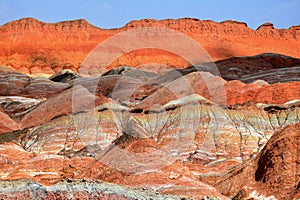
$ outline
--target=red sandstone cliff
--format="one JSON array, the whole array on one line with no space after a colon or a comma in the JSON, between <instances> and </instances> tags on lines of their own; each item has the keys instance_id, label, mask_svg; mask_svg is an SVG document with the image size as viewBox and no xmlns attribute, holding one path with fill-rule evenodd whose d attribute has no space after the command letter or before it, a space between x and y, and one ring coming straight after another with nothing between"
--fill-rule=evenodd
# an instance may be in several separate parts
<instances>
[{"instance_id":1,"label":"red sandstone cliff","mask_svg":"<svg viewBox=\"0 0 300 200\"><path fill-rule=\"evenodd\" d=\"M53 23L46 23L30 18L19 19L0 26L0 65L8 65L22 72L33 74L39 73L52 74L64 68L68 68L76 70L91 51L100 43L106 39L122 31L145 27L159 27L172 29L183 33L189 36L199 43L208 53L214 61L235 56L246 56L269 52L278 53L300 58L300 30L299 26L294 26L287 29L276 29L272 24L268 23L262 25L256 30L249 29L246 23L231 21L226 21L218 23L212 21L187 18L174 20L170 19L161 20L147 19L137 21L133 21L118 29L103 29L95 27L84 20L78 20ZM186 67L188 64L184 59L167 51L142 49L137 51L132 52L120 57L113 62L111 67L122 65L129 65L134 67L145 63L154 62L173 67Z\"/></svg>"}]
</instances>

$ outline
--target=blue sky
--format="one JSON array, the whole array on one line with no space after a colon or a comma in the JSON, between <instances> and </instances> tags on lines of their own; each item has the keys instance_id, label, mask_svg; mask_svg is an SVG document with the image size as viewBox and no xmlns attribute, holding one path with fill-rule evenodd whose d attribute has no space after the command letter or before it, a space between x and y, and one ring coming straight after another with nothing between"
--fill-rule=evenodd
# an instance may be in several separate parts
<instances>
[{"instance_id":1,"label":"blue sky","mask_svg":"<svg viewBox=\"0 0 300 200\"><path fill-rule=\"evenodd\" d=\"M103 28L108 28L121 27L131 20L135 19L150 18L160 19L171 18L192 17L202 19L210 19L219 22L229 19L246 22L250 28L256 29L261 24L268 21L272 22L276 28L287 28L292 25L300 25L300 0L215 0L146 0L148 1L140 0L0 0L0 24L25 17L32 17L45 22L55 22L59 21L83 18L96 26Z\"/></svg>"}]
</instances>

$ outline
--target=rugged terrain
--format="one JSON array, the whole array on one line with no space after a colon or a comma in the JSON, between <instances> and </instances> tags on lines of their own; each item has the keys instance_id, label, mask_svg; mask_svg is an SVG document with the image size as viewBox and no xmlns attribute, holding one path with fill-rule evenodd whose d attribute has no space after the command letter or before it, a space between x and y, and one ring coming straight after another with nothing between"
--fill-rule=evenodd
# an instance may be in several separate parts
<instances>
[{"instance_id":1,"label":"rugged terrain","mask_svg":"<svg viewBox=\"0 0 300 200\"><path fill-rule=\"evenodd\" d=\"M55 198L80 199L189 199L300 199L299 152L300 133L299 26L278 30L270 24L264 24L255 31L247 28L246 24L230 21L218 23L193 19L165 20L148 20L134 21L119 29L104 30L93 26L82 20L49 24L28 18L8 23L0 27L1 60L0 78L0 199ZM147 26L170 28L188 35L201 44L212 58L192 65L178 55L157 49L144 49L125 53L100 70L94 65L90 65L97 49L88 54L100 41L123 31ZM115 54L113 47L109 54Z\"/></svg>"},{"instance_id":2,"label":"rugged terrain","mask_svg":"<svg viewBox=\"0 0 300 200\"><path fill-rule=\"evenodd\" d=\"M71 69L75 71L79 68L86 58L89 53L99 44L112 36L126 31L144 29L151 27L155 27L151 33L154 35L164 29L169 29L177 31L186 35L193 39L208 53L209 57L204 57L202 61L215 61L238 56L251 56L269 52L281 54L299 58L300 56L300 30L299 26L293 26L288 29L277 29L270 23L266 23L262 25L255 30L248 28L246 23L231 21L230 20L219 23L207 20L203 20L188 18L174 20L170 19L161 20L147 19L136 21L131 21L122 28L112 29L102 29L94 26L83 20L66 21L52 24L42 22L32 18L26 18L10 22L0 27L0 64L7 66L11 66L21 72L29 74L35 74L39 73L48 74L53 74L63 69ZM150 44L143 47L129 52L126 51L112 63L110 67L115 67L127 65L134 67L149 63L158 63L171 67L186 67L190 65L189 61L174 52L162 49L153 49ZM182 48L188 53L193 54L192 50L185 49L185 43L181 43L177 41L177 48ZM118 41L114 50L118 49L118 45L122 45L122 41ZM112 53L112 49L108 50Z\"/></svg>"}]
</instances>

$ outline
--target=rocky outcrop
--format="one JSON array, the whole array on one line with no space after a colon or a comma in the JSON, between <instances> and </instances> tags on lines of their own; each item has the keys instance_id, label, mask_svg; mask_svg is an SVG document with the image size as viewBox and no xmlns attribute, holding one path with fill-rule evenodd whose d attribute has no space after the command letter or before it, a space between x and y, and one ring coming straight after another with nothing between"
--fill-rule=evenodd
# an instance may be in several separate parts
<instances>
[{"instance_id":1,"label":"rocky outcrop","mask_svg":"<svg viewBox=\"0 0 300 200\"><path fill-rule=\"evenodd\" d=\"M62 92L54 97L50 98L46 101L37 106L36 108L24 116L21 122L21 128L33 127L47 122L56 117L69 114L76 113L82 111L86 111L92 109L96 106L109 102L107 98L103 96L95 96L86 89L79 85ZM47 113L47 115L44 114Z\"/></svg>"},{"instance_id":2,"label":"rocky outcrop","mask_svg":"<svg viewBox=\"0 0 300 200\"><path fill-rule=\"evenodd\" d=\"M243 166L241 166L224 175L223 179L216 184L220 191L227 196L235 196L240 199L253 197L254 198L258 198L260 197L265 198L290 199L295 199L299 198L299 183L300 179L298 171L299 167L299 145L300 125L298 122L297 124L291 125L275 133L270 139L259 155L252 161Z\"/></svg>"},{"instance_id":3,"label":"rocky outcrop","mask_svg":"<svg viewBox=\"0 0 300 200\"><path fill-rule=\"evenodd\" d=\"M4 112L3 112L1 108L0 111L0 134L3 133L7 132L11 132L15 130L18 130L19 128L18 123L16 122L12 119Z\"/></svg>"},{"instance_id":4,"label":"rocky outcrop","mask_svg":"<svg viewBox=\"0 0 300 200\"><path fill-rule=\"evenodd\" d=\"M296 99L300 99L300 82L282 83L277 83L273 85L264 85L262 86L258 84L245 84L239 81L234 81L230 81L225 83L226 99L227 105L243 104L249 102L263 103L270 104L282 104L289 101Z\"/></svg>"},{"instance_id":5,"label":"rocky outcrop","mask_svg":"<svg viewBox=\"0 0 300 200\"><path fill-rule=\"evenodd\" d=\"M61 83L57 83L53 82L46 78L38 77L34 78L27 76L27 75L16 72L0 72L0 95L3 96L20 96L39 99L46 98L56 95L56 94L61 92L68 88L70 86L69 84Z\"/></svg>"},{"instance_id":6,"label":"rocky outcrop","mask_svg":"<svg viewBox=\"0 0 300 200\"><path fill-rule=\"evenodd\" d=\"M131 22L119 29L109 29L107 30L95 27L84 20L78 20L53 23L48 24L31 18L25 18L16 21L10 22L0 27L0 43L1 47L0 52L0 64L10 66L23 73L32 74L53 74L64 69L69 69L76 71L90 52L100 43L111 36L124 31L147 27L155 27L171 29L183 33L197 41L214 61L235 56L248 56L268 52L278 53L300 58L299 49L299 31L296 26L286 29L277 29L270 25L263 25L257 30L252 30L244 23L232 21L226 21L218 23L212 21L187 18L175 20L170 19L162 20L147 19ZM158 63L161 65L171 67L186 67L190 64L185 59L171 52L145 47L143 49L126 52L120 57L115 59L111 66L107 66L109 69L124 65L135 67L145 64L152 63ZM205 61L212 61L208 59Z\"/></svg>"},{"instance_id":7,"label":"rocky outcrop","mask_svg":"<svg viewBox=\"0 0 300 200\"><path fill-rule=\"evenodd\" d=\"M219 77L211 75L210 73L204 72L194 72L179 78L165 85L154 93L149 96L142 101L138 105L137 103L136 109L140 109L145 110L150 109L154 105L164 105L170 101L182 98L196 93L216 103L221 104L226 104L224 84L226 81ZM159 98L163 96L165 98Z\"/></svg>"},{"instance_id":8,"label":"rocky outcrop","mask_svg":"<svg viewBox=\"0 0 300 200\"><path fill-rule=\"evenodd\" d=\"M23 97L17 96L3 96L5 97L0 97L0 106L4 112L8 114L9 116L10 117L16 121L19 122L25 114L29 112L33 109L41 102L46 99L36 99Z\"/></svg>"},{"instance_id":9,"label":"rocky outcrop","mask_svg":"<svg viewBox=\"0 0 300 200\"><path fill-rule=\"evenodd\" d=\"M215 76L208 72L204 72L189 68L181 70L182 69L173 70L163 75L147 79L140 77L125 74L122 78L120 78L115 87L112 98L116 100L121 100L129 106L133 107L138 110L148 110L151 106L156 105L162 106L170 101L194 94L198 94L215 103L221 105L225 105L229 106L238 104L242 104L250 102L256 103L277 104L281 104L296 99L300 99L300 87L299 82L279 83L271 85L263 81L258 81L250 84L246 84L237 80L227 82L219 76ZM159 98L163 96L165 98Z\"/></svg>"},{"instance_id":10,"label":"rocky outcrop","mask_svg":"<svg viewBox=\"0 0 300 200\"><path fill-rule=\"evenodd\" d=\"M255 177L256 185L257 189L266 196L270 196L273 195L279 199L288 199L297 198L295 195L298 193L299 198L299 185L300 181L299 168L299 164L300 156L299 158L300 146L300 123L290 126L275 134L264 148L260 155L256 160L257 166L255 173Z\"/></svg>"},{"instance_id":11,"label":"rocky outcrop","mask_svg":"<svg viewBox=\"0 0 300 200\"><path fill-rule=\"evenodd\" d=\"M56 82L69 83L73 81L71 80L73 80L80 77L80 76L75 73L71 70L63 70L61 71L60 71L56 73L50 77L48 78L52 81Z\"/></svg>"}]
</instances>

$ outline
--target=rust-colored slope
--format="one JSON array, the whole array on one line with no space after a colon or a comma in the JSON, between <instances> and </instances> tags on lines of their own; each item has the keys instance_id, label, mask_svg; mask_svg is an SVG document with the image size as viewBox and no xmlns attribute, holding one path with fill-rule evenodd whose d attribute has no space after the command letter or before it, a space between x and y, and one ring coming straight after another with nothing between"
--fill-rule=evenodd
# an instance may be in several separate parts
<instances>
[{"instance_id":1,"label":"rust-colored slope","mask_svg":"<svg viewBox=\"0 0 300 200\"><path fill-rule=\"evenodd\" d=\"M22 72L32 74L40 73L51 74L64 68L77 69L87 56L90 51L100 43L106 39L122 31L145 27L159 27L172 29L183 33L191 37L203 47L212 58L213 61L234 56L243 56L254 55L266 52L271 52L283 54L295 57L300 57L300 30L299 26L294 26L288 29L275 29L272 24L268 23L261 26L256 30L249 29L245 23L230 21L218 23L212 21L187 18L174 20L170 19L161 20L147 19L137 21L133 21L118 29L101 29L94 26L83 20L78 20L55 23L44 23L32 18L26 18L11 22L4 25L0 26L0 64L10 66ZM149 62L158 63L169 66L186 67L186 63L176 55L170 54L166 52L151 50L149 54L144 48L140 51L135 51L132 55L136 56L132 60L122 56L116 59L111 67L122 65L138 66ZM168 57L167 61L162 61L161 57L161 53Z\"/></svg>"},{"instance_id":2,"label":"rust-colored slope","mask_svg":"<svg viewBox=\"0 0 300 200\"><path fill-rule=\"evenodd\" d=\"M270 139L264 148L256 158L245 166L233 170L225 176L225 178L216 184L221 193L230 196L236 194L234 199L247 199L251 197L258 198L258 197L265 198L273 196L278 199L297 199L300 197L299 184L299 146L300 124L298 123L289 126L275 133Z\"/></svg>"}]
</instances>

